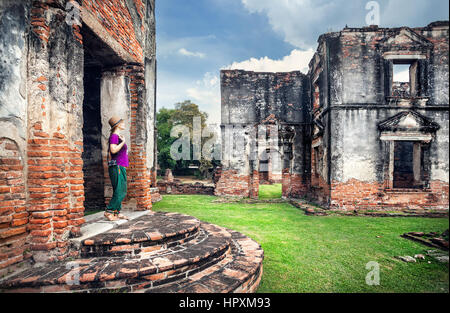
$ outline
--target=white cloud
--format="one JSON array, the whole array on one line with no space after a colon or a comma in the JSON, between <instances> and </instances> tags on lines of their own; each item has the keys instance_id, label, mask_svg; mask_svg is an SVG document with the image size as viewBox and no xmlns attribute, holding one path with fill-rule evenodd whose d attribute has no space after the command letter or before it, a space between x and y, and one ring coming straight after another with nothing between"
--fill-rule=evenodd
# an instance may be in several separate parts
<instances>
[{"instance_id":1,"label":"white cloud","mask_svg":"<svg viewBox=\"0 0 450 313\"><path fill-rule=\"evenodd\" d=\"M201 110L208 113L208 124L220 124L221 110L220 80L218 75L207 71L201 80L196 81L195 86L186 89L186 93L189 99L198 104Z\"/></svg>"},{"instance_id":2,"label":"white cloud","mask_svg":"<svg viewBox=\"0 0 450 313\"><path fill-rule=\"evenodd\" d=\"M303 49L311 48L315 46L319 35L331 29L335 31L343 28L346 23L351 23L357 18L359 26L363 26L367 12L364 6L367 1L354 1L340 0L328 1L306 0L241 0L245 8L251 13L266 14L273 30L283 36L285 41L296 47Z\"/></svg>"},{"instance_id":3,"label":"white cloud","mask_svg":"<svg viewBox=\"0 0 450 313\"><path fill-rule=\"evenodd\" d=\"M409 70L403 70L405 71L395 72L394 73L393 81L398 82L409 82L410 80L410 74Z\"/></svg>"},{"instance_id":4,"label":"white cloud","mask_svg":"<svg viewBox=\"0 0 450 313\"><path fill-rule=\"evenodd\" d=\"M188 50L184 48L180 48L178 51L179 54L190 57L195 57L204 58L205 56L205 54L200 52L194 52L188 51Z\"/></svg>"},{"instance_id":5,"label":"white cloud","mask_svg":"<svg viewBox=\"0 0 450 313\"><path fill-rule=\"evenodd\" d=\"M182 102L186 100L190 100L198 105L201 111L208 113L208 124L220 124L221 114L220 78L218 73L216 74L209 72L205 73L199 80L189 80L188 78L171 74L166 72L159 72L157 96L158 109L162 107L173 108L175 103Z\"/></svg>"},{"instance_id":6,"label":"white cloud","mask_svg":"<svg viewBox=\"0 0 450 313\"><path fill-rule=\"evenodd\" d=\"M284 57L280 60L275 60L271 59L266 56L258 59L254 58L240 62L235 62L228 66L223 69L238 69L250 71L261 72L278 72L301 71L304 73L308 73L308 65L314 54L314 50L310 49L305 51L296 49L292 50L290 55Z\"/></svg>"},{"instance_id":7,"label":"white cloud","mask_svg":"<svg viewBox=\"0 0 450 313\"><path fill-rule=\"evenodd\" d=\"M298 48L307 49L315 46L319 35L331 31L341 31L346 24L350 27L366 27L366 17L372 11L365 8L369 0L335 0L331 1L321 0L241 0L245 8L251 13L257 13L266 15L273 30L283 36L284 40ZM415 0L376 0L380 7L380 27L389 27L407 26L414 27L426 26L430 22L438 20L448 20L448 10L449 4L448 0L435 0L431 1Z\"/></svg>"}]
</instances>

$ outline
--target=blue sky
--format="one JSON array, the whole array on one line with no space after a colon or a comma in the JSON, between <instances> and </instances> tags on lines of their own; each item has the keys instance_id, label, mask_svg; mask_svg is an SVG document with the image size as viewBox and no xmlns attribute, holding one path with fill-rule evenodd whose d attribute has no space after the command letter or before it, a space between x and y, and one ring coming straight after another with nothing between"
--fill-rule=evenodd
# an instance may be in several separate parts
<instances>
[{"instance_id":1,"label":"blue sky","mask_svg":"<svg viewBox=\"0 0 450 313\"><path fill-rule=\"evenodd\" d=\"M309 61L316 48L317 40L320 34L330 31L340 31L346 24L350 27L365 27L367 16L375 6L365 9L369 2L375 3L379 10L379 27L392 27L405 26L416 27L425 26L435 20L448 20L449 0L381 0L377 1L355 0L156 0L156 22L158 77L157 108L172 108L175 103L185 100L190 100L198 104L202 110L209 114L209 123L220 123L220 70L224 68L236 68L259 71L282 71L301 70L305 72Z\"/></svg>"}]
</instances>

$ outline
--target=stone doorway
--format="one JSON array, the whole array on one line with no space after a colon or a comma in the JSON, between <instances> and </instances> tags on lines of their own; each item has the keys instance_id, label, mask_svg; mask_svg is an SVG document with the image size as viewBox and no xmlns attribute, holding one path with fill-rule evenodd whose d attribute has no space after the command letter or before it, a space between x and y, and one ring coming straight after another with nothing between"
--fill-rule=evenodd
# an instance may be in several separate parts
<instances>
[{"instance_id":1,"label":"stone doorway","mask_svg":"<svg viewBox=\"0 0 450 313\"><path fill-rule=\"evenodd\" d=\"M84 72L83 81L84 87L83 110L83 151L82 155L83 161L83 172L85 196L84 205L85 211L85 215L104 210L107 201L105 189L109 185L108 174L104 163L106 153L102 136L104 137L105 129L109 129L109 125L107 125L107 117L111 114L102 102L104 102L104 95L102 95L102 86L104 73L111 68L118 66L124 63L122 59L110 48L87 26L83 24L82 33L84 40ZM126 102L122 105L126 106Z\"/></svg>"},{"instance_id":2,"label":"stone doorway","mask_svg":"<svg viewBox=\"0 0 450 313\"><path fill-rule=\"evenodd\" d=\"M281 164L282 156L280 152L276 149L266 149L265 153L260 154L259 158L259 162L258 197L261 200L268 200L273 199L282 198L282 171Z\"/></svg>"}]
</instances>

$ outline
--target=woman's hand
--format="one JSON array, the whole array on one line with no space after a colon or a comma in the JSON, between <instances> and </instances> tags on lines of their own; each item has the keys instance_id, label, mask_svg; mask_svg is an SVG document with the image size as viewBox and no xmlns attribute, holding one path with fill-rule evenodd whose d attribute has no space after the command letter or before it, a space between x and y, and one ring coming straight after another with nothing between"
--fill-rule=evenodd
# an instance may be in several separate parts
<instances>
[{"instance_id":1,"label":"woman's hand","mask_svg":"<svg viewBox=\"0 0 450 313\"><path fill-rule=\"evenodd\" d=\"M125 137L121 135L118 135L121 140L120 144L110 144L110 150L112 154L116 154L117 153L121 150L125 143Z\"/></svg>"}]
</instances>

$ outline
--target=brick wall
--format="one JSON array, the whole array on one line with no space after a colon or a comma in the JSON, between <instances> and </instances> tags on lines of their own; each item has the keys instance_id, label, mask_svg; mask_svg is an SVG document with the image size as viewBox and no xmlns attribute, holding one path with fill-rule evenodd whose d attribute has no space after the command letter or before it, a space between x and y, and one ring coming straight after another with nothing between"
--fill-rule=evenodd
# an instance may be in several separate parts
<instances>
[{"instance_id":1,"label":"brick wall","mask_svg":"<svg viewBox=\"0 0 450 313\"><path fill-rule=\"evenodd\" d=\"M309 191L309 185L308 181L303 175L299 174L293 174L289 172L289 169L283 169L282 188L282 196L286 198L300 198L306 196Z\"/></svg>"},{"instance_id":2,"label":"brick wall","mask_svg":"<svg viewBox=\"0 0 450 313\"><path fill-rule=\"evenodd\" d=\"M449 193L449 184L441 181L434 181L430 183L430 188L425 190L417 189L397 189L389 190L385 189L385 184L363 182L353 179L345 183L333 181L331 185L331 195L330 208L343 210L366 209L393 210L412 209L448 209Z\"/></svg>"},{"instance_id":3,"label":"brick wall","mask_svg":"<svg viewBox=\"0 0 450 313\"><path fill-rule=\"evenodd\" d=\"M323 175L323 168L320 167L320 158L322 158L322 167L326 160L324 158L323 151L317 151L317 149L311 149L311 184L310 189L307 195L308 198L316 201L326 206L328 205L330 198L330 186L327 182ZM315 163L319 160L319 164ZM317 152L320 154L316 156Z\"/></svg>"},{"instance_id":4,"label":"brick wall","mask_svg":"<svg viewBox=\"0 0 450 313\"><path fill-rule=\"evenodd\" d=\"M30 232L29 243L32 251L53 251L48 256L49 261L65 258L68 253L68 239L71 231L78 234L80 225L84 223L84 184L82 167L83 163L81 156L83 142L74 142L70 144L65 135L58 132L51 134L43 131L41 123L35 123L32 127L27 149L28 177L27 181L29 198L27 202L27 209L30 215L28 228Z\"/></svg>"},{"instance_id":5,"label":"brick wall","mask_svg":"<svg viewBox=\"0 0 450 313\"><path fill-rule=\"evenodd\" d=\"M182 183L177 181L169 182L164 180L157 182L157 187L159 188L159 192L163 194L191 194L210 195L214 195L214 186L205 185L199 182L195 183Z\"/></svg>"},{"instance_id":6,"label":"brick wall","mask_svg":"<svg viewBox=\"0 0 450 313\"><path fill-rule=\"evenodd\" d=\"M26 241L28 233L27 227L29 215L26 209L25 182L25 178L23 174L24 168L23 159L19 152L19 148L15 142L9 139L4 138L0 138L0 270L14 263L22 261L27 254L26 251L27 248Z\"/></svg>"},{"instance_id":7,"label":"brick wall","mask_svg":"<svg viewBox=\"0 0 450 313\"><path fill-rule=\"evenodd\" d=\"M131 135L131 147L130 164L128 172L130 177L129 186L128 197L136 199L138 210L144 210L151 209L152 205L150 189L151 183L151 179L150 172L147 168L147 155L145 151L145 144L139 142L137 131L137 126L139 117L142 117L142 111L138 111L144 104L145 100L143 92L145 88L144 73L144 67L141 65L133 65L127 67L130 79L131 113L131 127L130 131Z\"/></svg>"},{"instance_id":8,"label":"brick wall","mask_svg":"<svg viewBox=\"0 0 450 313\"><path fill-rule=\"evenodd\" d=\"M144 29L145 6L142 0L132 0L135 6L139 17L139 25L133 25L133 19L130 13L131 8L127 8L126 1L120 0L83 0L83 8L92 14L109 34L113 38L132 56L135 62L139 63L143 63L144 59L144 54L142 45L139 41L135 30L135 26L139 28L142 33Z\"/></svg>"},{"instance_id":9,"label":"brick wall","mask_svg":"<svg viewBox=\"0 0 450 313\"><path fill-rule=\"evenodd\" d=\"M237 170L226 170L222 169L219 180L216 185L215 192L215 196L231 196L250 197L250 179L249 175L243 175L239 174Z\"/></svg>"}]
</instances>

